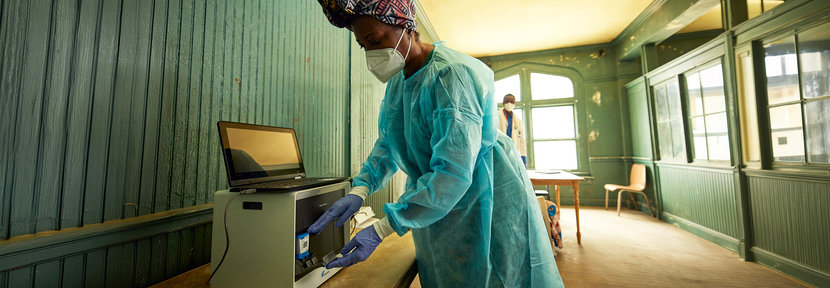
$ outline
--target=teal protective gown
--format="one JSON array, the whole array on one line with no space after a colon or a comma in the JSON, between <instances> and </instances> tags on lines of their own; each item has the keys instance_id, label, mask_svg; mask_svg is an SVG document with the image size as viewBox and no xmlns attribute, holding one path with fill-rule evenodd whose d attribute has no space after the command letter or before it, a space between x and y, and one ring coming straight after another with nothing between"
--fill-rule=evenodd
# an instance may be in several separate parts
<instances>
[{"instance_id":1,"label":"teal protective gown","mask_svg":"<svg viewBox=\"0 0 830 288\"><path fill-rule=\"evenodd\" d=\"M370 194L382 188L399 168L408 175L405 191L396 203L386 203L383 209L393 229L400 235L412 230L421 285L425 287L563 287L529 177L511 139L497 130L497 123L492 70L476 59L438 44L429 60L417 73L405 80L403 71L389 80L379 116L379 137L369 157L363 164L361 172L354 180L354 186L368 186Z\"/></svg>"}]
</instances>

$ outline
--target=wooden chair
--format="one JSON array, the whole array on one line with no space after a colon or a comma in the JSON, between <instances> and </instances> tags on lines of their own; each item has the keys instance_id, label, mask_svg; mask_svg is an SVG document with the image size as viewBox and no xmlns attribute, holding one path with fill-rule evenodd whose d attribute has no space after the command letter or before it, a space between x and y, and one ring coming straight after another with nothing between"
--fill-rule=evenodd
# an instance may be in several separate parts
<instances>
[{"instance_id":1,"label":"wooden chair","mask_svg":"<svg viewBox=\"0 0 830 288\"><path fill-rule=\"evenodd\" d=\"M621 200L623 192L628 192L637 207L636 200L631 193L641 193L645 199L650 212L655 218L656 216L650 205L648 198L644 191L646 184L646 167L642 164L633 164L631 171L629 185L625 186L613 184L606 184L604 187L606 191L605 200L605 209L608 210L608 198L609 192L618 192L617 209L618 217L620 214L621 204Z\"/></svg>"}]
</instances>

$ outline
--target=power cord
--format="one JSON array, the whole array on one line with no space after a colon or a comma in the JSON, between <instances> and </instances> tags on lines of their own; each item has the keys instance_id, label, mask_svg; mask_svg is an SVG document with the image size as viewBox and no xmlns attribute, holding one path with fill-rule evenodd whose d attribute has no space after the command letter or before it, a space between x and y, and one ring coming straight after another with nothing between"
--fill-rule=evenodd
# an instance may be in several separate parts
<instances>
[{"instance_id":1,"label":"power cord","mask_svg":"<svg viewBox=\"0 0 830 288\"><path fill-rule=\"evenodd\" d=\"M213 271L208 279L205 283L205 285L209 285L210 281L215 275L221 266L226 256L229 249L229 235L227 222L229 207L233 200L238 196L242 194L251 194L255 192L255 189L246 189L248 190L243 190L237 193L230 198L226 204L224 211L223 223L224 227L225 241L226 242L225 249L221 258L219 262Z\"/></svg>"}]
</instances>

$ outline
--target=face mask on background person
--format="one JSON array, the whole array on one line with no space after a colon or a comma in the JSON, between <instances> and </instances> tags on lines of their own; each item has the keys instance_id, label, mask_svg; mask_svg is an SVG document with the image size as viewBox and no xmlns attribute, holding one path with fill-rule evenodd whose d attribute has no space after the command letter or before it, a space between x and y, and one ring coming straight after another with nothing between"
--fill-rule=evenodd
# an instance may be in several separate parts
<instances>
[{"instance_id":1,"label":"face mask on background person","mask_svg":"<svg viewBox=\"0 0 830 288\"><path fill-rule=\"evenodd\" d=\"M505 103L504 105L504 109L507 111L512 112L512 111L515 106L515 104L513 103Z\"/></svg>"},{"instance_id":2,"label":"face mask on background person","mask_svg":"<svg viewBox=\"0 0 830 288\"><path fill-rule=\"evenodd\" d=\"M365 51L368 69L372 72L377 79L384 83L404 68L406 57L408 57L411 47L411 39L410 37L409 45L406 56L402 56L400 52L397 49L407 29L403 28L403 30L395 48L384 48Z\"/></svg>"}]
</instances>

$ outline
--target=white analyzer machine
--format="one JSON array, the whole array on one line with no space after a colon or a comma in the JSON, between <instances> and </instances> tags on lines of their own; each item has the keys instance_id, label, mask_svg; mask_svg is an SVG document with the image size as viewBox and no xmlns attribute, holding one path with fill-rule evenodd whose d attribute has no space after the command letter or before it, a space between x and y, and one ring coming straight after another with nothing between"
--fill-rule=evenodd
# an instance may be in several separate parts
<instances>
[{"instance_id":1,"label":"white analyzer machine","mask_svg":"<svg viewBox=\"0 0 830 288\"><path fill-rule=\"evenodd\" d=\"M349 225L337 228L332 222L316 235L309 235L305 230L315 221L336 201L346 195L351 187L348 181L323 186L290 192L267 192L247 193L255 190L243 190L239 192L224 190L215 193L211 265L211 271L216 270L210 283L212 287L317 287L341 269L325 269L324 264L334 259L349 238Z\"/></svg>"}]
</instances>

